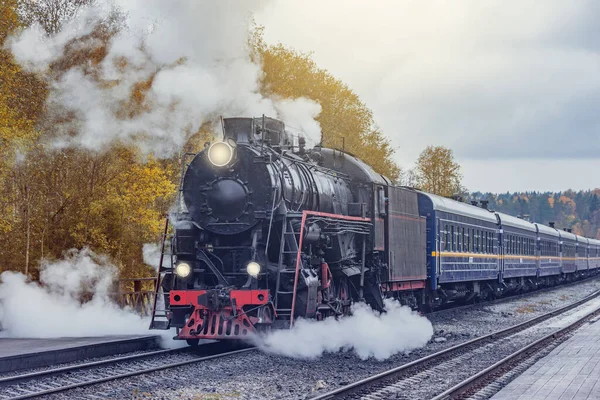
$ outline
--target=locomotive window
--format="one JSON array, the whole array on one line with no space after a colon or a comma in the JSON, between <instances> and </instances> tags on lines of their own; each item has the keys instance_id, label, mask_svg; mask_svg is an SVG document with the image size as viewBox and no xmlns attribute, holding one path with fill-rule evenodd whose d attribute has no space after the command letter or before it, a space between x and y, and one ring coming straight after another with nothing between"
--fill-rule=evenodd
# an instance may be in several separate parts
<instances>
[{"instance_id":1,"label":"locomotive window","mask_svg":"<svg viewBox=\"0 0 600 400\"><path fill-rule=\"evenodd\" d=\"M461 227L461 238L462 246L461 250L464 252L468 251L466 242L465 241L465 228L463 227Z\"/></svg>"},{"instance_id":2,"label":"locomotive window","mask_svg":"<svg viewBox=\"0 0 600 400\"><path fill-rule=\"evenodd\" d=\"M455 251L456 250L455 241L456 240L455 238L454 225L452 225L451 228L451 251Z\"/></svg>"},{"instance_id":3,"label":"locomotive window","mask_svg":"<svg viewBox=\"0 0 600 400\"><path fill-rule=\"evenodd\" d=\"M465 238L466 242L465 243L465 250L466 252L470 252L471 251L470 246L470 231L468 227L467 230Z\"/></svg>"},{"instance_id":4,"label":"locomotive window","mask_svg":"<svg viewBox=\"0 0 600 400\"><path fill-rule=\"evenodd\" d=\"M457 233L456 231L457 237L457 251L461 251L462 249L462 244L460 232L461 228L459 227L457 227Z\"/></svg>"}]
</instances>

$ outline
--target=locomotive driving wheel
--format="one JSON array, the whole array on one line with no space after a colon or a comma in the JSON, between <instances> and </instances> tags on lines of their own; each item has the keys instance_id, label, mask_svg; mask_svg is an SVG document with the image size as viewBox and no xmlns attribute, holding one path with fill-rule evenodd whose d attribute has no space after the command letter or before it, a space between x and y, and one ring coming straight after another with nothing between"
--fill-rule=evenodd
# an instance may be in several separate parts
<instances>
[{"instance_id":1,"label":"locomotive driving wheel","mask_svg":"<svg viewBox=\"0 0 600 400\"><path fill-rule=\"evenodd\" d=\"M350 311L351 299L349 289L348 281L347 277L343 276L339 280L337 287L337 291L336 296L339 302L340 302L342 315L349 315Z\"/></svg>"},{"instance_id":2,"label":"locomotive driving wheel","mask_svg":"<svg viewBox=\"0 0 600 400\"><path fill-rule=\"evenodd\" d=\"M333 310L333 315L338 316L348 315L350 311L350 307L351 301L348 282L347 278L344 276L337 279L332 279L329 290L332 296L331 297L329 303Z\"/></svg>"}]
</instances>

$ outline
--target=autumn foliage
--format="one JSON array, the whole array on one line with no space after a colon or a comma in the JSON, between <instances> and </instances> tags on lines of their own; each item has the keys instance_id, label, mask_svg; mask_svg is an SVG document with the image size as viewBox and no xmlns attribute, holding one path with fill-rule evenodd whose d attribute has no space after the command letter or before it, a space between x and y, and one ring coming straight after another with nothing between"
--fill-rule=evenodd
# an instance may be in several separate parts
<instances>
[{"instance_id":1,"label":"autumn foliage","mask_svg":"<svg viewBox=\"0 0 600 400\"><path fill-rule=\"evenodd\" d=\"M460 166L455 160L451 149L441 146L428 146L420 155L413 170L410 172L413 174L414 186L426 192L446 197L451 197L460 195L464 190L461 185L462 176L460 172Z\"/></svg>"},{"instance_id":2,"label":"autumn foliage","mask_svg":"<svg viewBox=\"0 0 600 400\"><path fill-rule=\"evenodd\" d=\"M558 229L571 228L574 233L588 237L600 239L600 188L595 190L581 191L576 192L571 190L557 193L545 192L508 193L500 194L482 193L478 192L470 194L472 199L488 199L490 208L508 214L521 216L535 222L546 224L553 221Z\"/></svg>"},{"instance_id":3,"label":"autumn foliage","mask_svg":"<svg viewBox=\"0 0 600 400\"><path fill-rule=\"evenodd\" d=\"M55 0L28 1L9 0L0 2L0 242L0 268L22 271L36 278L38 261L43 258L60 258L67 249L87 247L109 256L121 269L121 276L149 276L154 272L143 263L142 244L159 240L165 215L174 203L181 165L180 156L162 160L138 153L133 143L114 143L111 148L95 151L79 148L58 148L52 144L54 137L65 134L64 127L77 130L76 116L48 100L50 83L74 68L102 86L109 86L115 82L102 81L97 68L105 59L110 38L120 29L121 20L118 14L91 30L88 35L67 43L63 56L38 75L22 70L4 45L10 35L34 22L39 23L47 35L57 35L63 23L76 15L80 8L94 0L59 1ZM395 179L399 177L399 169L392 159L394 149L374 123L373 114L350 88L316 65L309 55L296 52L281 45L269 46L262 41L261 30L257 29L250 39L254 61L264 67L260 89L263 96L294 99L304 96L321 104L322 110L317 119L323 128L323 144L345 149L372 164L377 171ZM151 77L134 84L128 99L119 105L120 118L126 120L148 111L151 106L145 97L153 84ZM190 132L188 142L181 151L197 151L211 138L212 128L206 123L196 132Z\"/></svg>"}]
</instances>

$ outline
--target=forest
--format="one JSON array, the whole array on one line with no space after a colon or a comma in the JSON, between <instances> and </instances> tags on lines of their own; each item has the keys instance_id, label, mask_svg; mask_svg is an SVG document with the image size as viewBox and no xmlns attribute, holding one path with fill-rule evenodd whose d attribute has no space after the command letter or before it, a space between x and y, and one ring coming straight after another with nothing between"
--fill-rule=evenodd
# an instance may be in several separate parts
<instances>
[{"instance_id":1,"label":"forest","mask_svg":"<svg viewBox=\"0 0 600 400\"><path fill-rule=\"evenodd\" d=\"M563 192L554 193L548 192L534 192L497 194L476 192L470 194L467 200L488 200L490 209L524 218L534 222L546 224L550 222L555 222L557 229L571 228L574 233L588 237L600 239L600 189L581 191L567 190Z\"/></svg>"},{"instance_id":2,"label":"forest","mask_svg":"<svg viewBox=\"0 0 600 400\"><path fill-rule=\"evenodd\" d=\"M33 25L48 39L63 40L63 27L80 15L95 0L7 0L0 2L0 243L0 270L16 270L37 280L39 260L61 258L67 250L87 247L100 254L107 255L119 268L122 277L150 276L155 272L143 260L142 248L145 243L158 243L166 215L174 204L181 168L182 153L201 150L205 142L213 139L215 125L221 116L216 113L201 116L203 123L196 129L188 128L193 124L184 124L180 132L173 132L173 137L184 138L178 150L169 154L155 154L142 145L153 133L142 129L124 138L112 132L135 123L166 101L155 96L158 74L187 67L192 70L191 59L181 58L172 63L153 64L151 72L143 76L128 54L109 60L111 45L120 32L127 32L127 18L117 8L106 18L95 21L85 35L64 40L62 52L43 68L32 71L17 61L10 47L17 36ZM262 28L249 21L242 52L244 65L259 67L258 82L252 82L262 99L309 99L321 105L316 119L321 129L321 142L326 145L340 147L366 160L379 172L397 180L401 171L393 160L394 150L386 137L376 125L371 111L347 85L316 65L311 56L281 45L268 45L263 41ZM80 104L65 104L57 87L63 87L74 76L102 95L122 86L112 127L86 125L77 109ZM106 79L103 73L108 65L118 73L129 72L129 76L140 76L132 84L124 85L122 80ZM91 143L102 135L117 137L107 145L87 146L70 145L74 138L84 137ZM176 110L183 101L175 99L166 104L166 111ZM149 49L143 42L132 51L143 55ZM192 109L180 119L197 119L197 111ZM151 142L157 150L170 137L158 142ZM192 101L202 102L202 94L198 94ZM57 50L48 45L41 53Z\"/></svg>"}]
</instances>

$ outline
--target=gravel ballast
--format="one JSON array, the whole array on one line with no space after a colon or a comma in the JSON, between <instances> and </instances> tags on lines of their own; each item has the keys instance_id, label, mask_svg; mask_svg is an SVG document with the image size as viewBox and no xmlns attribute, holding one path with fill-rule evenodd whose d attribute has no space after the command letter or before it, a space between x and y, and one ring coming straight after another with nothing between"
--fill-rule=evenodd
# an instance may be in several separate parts
<instances>
[{"instance_id":1,"label":"gravel ballast","mask_svg":"<svg viewBox=\"0 0 600 400\"><path fill-rule=\"evenodd\" d=\"M593 280L541 293L537 293L498 304L478 305L457 310L445 310L427 316L433 324L434 335L426 346L406 354L396 354L383 361L373 359L361 360L351 351L325 354L316 359L304 360L262 353L258 350L204 362L86 388L73 390L64 394L48 397L53 399L74 398L141 398L194 399L305 399L398 366L473 338L506 328L561 307L583 298L600 288L600 280ZM532 340L543 335L546 329L538 329L536 334L523 335Z\"/></svg>"}]
</instances>

